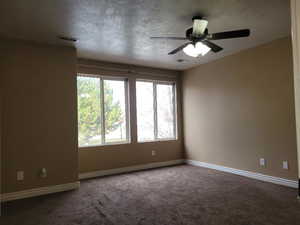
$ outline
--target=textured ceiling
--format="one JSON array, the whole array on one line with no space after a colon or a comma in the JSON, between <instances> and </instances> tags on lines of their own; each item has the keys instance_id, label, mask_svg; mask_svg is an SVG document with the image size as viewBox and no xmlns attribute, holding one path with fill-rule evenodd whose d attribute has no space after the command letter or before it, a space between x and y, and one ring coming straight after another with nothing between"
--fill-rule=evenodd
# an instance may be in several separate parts
<instances>
[{"instance_id":1,"label":"textured ceiling","mask_svg":"<svg viewBox=\"0 0 300 225\"><path fill-rule=\"evenodd\" d=\"M5 37L37 41L60 45L69 45L62 41L57 39L57 35L71 36L80 40L74 44L78 52L78 57L107 61L173 69L184 69L219 58L232 53L286 36L290 34L289 0L184 0L180 1L170 0L52 0L48 1L34 0L0 0L0 36ZM210 33L230 30L247 28L251 29L251 36L247 38L214 41L225 49L218 54L210 53L203 57L193 58L186 56L182 53L172 56L166 54L184 42L182 41L150 40L149 36L184 36L185 30L192 25L191 19L193 15L201 13L209 20L208 28ZM177 62L178 59L185 59L182 63Z\"/></svg>"}]
</instances>

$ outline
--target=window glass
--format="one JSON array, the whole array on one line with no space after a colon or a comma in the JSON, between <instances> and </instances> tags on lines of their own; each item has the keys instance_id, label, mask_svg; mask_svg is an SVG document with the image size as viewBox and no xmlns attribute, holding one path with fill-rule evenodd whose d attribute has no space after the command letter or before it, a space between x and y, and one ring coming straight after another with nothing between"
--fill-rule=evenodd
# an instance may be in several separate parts
<instances>
[{"instance_id":1,"label":"window glass","mask_svg":"<svg viewBox=\"0 0 300 225\"><path fill-rule=\"evenodd\" d=\"M175 84L169 83L165 83L153 81L137 81L136 84L137 106L137 114L138 142L158 140L169 139L176 139L176 124L175 101Z\"/></svg>"},{"instance_id":2,"label":"window glass","mask_svg":"<svg viewBox=\"0 0 300 225\"><path fill-rule=\"evenodd\" d=\"M174 124L175 126L174 119L175 114L174 112L173 85L158 84L156 87L157 93L157 134L158 138L163 139L168 139L173 138L175 137L174 132Z\"/></svg>"},{"instance_id":3,"label":"window glass","mask_svg":"<svg viewBox=\"0 0 300 225\"><path fill-rule=\"evenodd\" d=\"M100 79L92 77L85 77L77 76L78 110L78 138L79 146L97 145L101 144L101 121L100 98Z\"/></svg>"},{"instance_id":4,"label":"window glass","mask_svg":"<svg viewBox=\"0 0 300 225\"><path fill-rule=\"evenodd\" d=\"M137 81L136 84L136 88L137 116L137 122L138 136L138 140L139 142L144 141L149 141L154 140L154 119L153 98L153 83L149 82Z\"/></svg>"},{"instance_id":5,"label":"window glass","mask_svg":"<svg viewBox=\"0 0 300 225\"><path fill-rule=\"evenodd\" d=\"M124 143L129 141L127 114L127 105L128 101L127 86L127 81L123 80L105 79L101 77L83 75L83 74L77 77L78 119L78 143L80 147L92 146L115 143Z\"/></svg>"},{"instance_id":6,"label":"window glass","mask_svg":"<svg viewBox=\"0 0 300 225\"><path fill-rule=\"evenodd\" d=\"M126 114L125 89L125 85L124 81L114 80L104 80L104 97L105 131L105 142L122 142L127 140L126 127Z\"/></svg>"}]
</instances>

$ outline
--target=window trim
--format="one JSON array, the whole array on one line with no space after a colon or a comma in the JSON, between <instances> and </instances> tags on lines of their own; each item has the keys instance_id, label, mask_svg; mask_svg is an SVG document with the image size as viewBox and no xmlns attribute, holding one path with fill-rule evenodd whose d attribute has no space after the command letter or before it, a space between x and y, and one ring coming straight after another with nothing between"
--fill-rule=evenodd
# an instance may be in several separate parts
<instances>
[{"instance_id":1,"label":"window trim","mask_svg":"<svg viewBox=\"0 0 300 225\"><path fill-rule=\"evenodd\" d=\"M78 141L78 148L84 148L97 147L113 145L130 144L131 142L130 116L129 105L129 81L128 77L107 76L103 75L93 74L77 73L77 77L86 77L99 78L100 82L100 103L102 102L104 103L104 81L106 80L119 81L124 81L125 104L125 108L126 130L126 139L125 141L117 142L107 142L105 139L105 112L104 105L103 103L101 109L101 111L100 126L102 135L101 136L101 144L89 145L84 146L80 146Z\"/></svg>"},{"instance_id":2,"label":"window trim","mask_svg":"<svg viewBox=\"0 0 300 225\"><path fill-rule=\"evenodd\" d=\"M135 82L148 82L153 84L153 107L154 127L154 139L152 140L144 140L140 141L138 138L138 119L136 120L137 122L136 124L137 128L137 143L162 142L160 141L173 141L178 140L178 135L177 106L177 82L175 81L158 80L144 79L136 79ZM173 127L174 137L162 138L158 138L158 132L157 111L157 85L172 85L172 90L173 96L172 100L173 106L173 117L174 115ZM137 103L136 105L136 112L137 110ZM136 91L136 97L137 95L137 89Z\"/></svg>"}]
</instances>

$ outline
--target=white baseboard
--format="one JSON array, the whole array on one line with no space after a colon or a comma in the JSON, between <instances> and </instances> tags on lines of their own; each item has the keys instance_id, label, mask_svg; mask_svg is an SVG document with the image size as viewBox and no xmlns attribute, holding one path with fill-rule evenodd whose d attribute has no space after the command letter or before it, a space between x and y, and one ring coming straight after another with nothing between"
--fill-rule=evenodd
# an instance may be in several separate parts
<instances>
[{"instance_id":1,"label":"white baseboard","mask_svg":"<svg viewBox=\"0 0 300 225\"><path fill-rule=\"evenodd\" d=\"M85 173L79 174L79 179L84 179L104 176L124 173L162 167L176 165L186 163L190 165L198 166L217 170L239 175L259 180L273 183L294 188L298 188L298 181L290 180L277 177L270 176L258 173L236 169L203 162L192 160L188 160L180 159L178 160L152 163L141 165L113 169L96 171ZM0 201L3 202L32 197L37 196L53 193L66 191L76 189L80 187L80 181L77 182L57 185L26 190L17 192L5 193L0 196Z\"/></svg>"},{"instance_id":2,"label":"white baseboard","mask_svg":"<svg viewBox=\"0 0 300 225\"><path fill-rule=\"evenodd\" d=\"M130 172L134 171L138 171L147 169L156 168L174 165L182 164L186 161L183 159L178 159L180 160L175 160L162 162L158 162L140 165L119 168L106 170L102 170L84 173L80 173L79 175L79 179L86 179L91 178L104 176L118 174Z\"/></svg>"},{"instance_id":3,"label":"white baseboard","mask_svg":"<svg viewBox=\"0 0 300 225\"><path fill-rule=\"evenodd\" d=\"M208 168L226 172L243 176L259 180L273 183L277 184L294 188L298 188L298 181L290 180L282 178L270 176L259 173L236 169L208 163L192 160L186 160L186 163L191 165Z\"/></svg>"},{"instance_id":4,"label":"white baseboard","mask_svg":"<svg viewBox=\"0 0 300 225\"><path fill-rule=\"evenodd\" d=\"M43 195L53 193L66 191L76 189L80 187L80 183L78 180L78 182L63 184L45 187L30 189L22 191L15 192L5 193L1 195L1 202L11 201L14 200L26 198Z\"/></svg>"}]
</instances>

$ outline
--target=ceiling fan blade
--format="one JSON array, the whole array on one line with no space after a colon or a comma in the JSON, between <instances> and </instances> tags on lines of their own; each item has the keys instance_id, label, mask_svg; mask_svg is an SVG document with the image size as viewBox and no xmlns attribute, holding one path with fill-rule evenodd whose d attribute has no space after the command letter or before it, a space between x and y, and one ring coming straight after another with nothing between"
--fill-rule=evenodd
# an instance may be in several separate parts
<instances>
[{"instance_id":1,"label":"ceiling fan blade","mask_svg":"<svg viewBox=\"0 0 300 225\"><path fill-rule=\"evenodd\" d=\"M185 37L149 37L152 39L160 39L175 40L187 40L187 38Z\"/></svg>"},{"instance_id":2,"label":"ceiling fan blade","mask_svg":"<svg viewBox=\"0 0 300 225\"><path fill-rule=\"evenodd\" d=\"M209 41L205 40L201 41L201 42L210 48L211 48L212 51L216 53L222 50L223 50L223 48Z\"/></svg>"},{"instance_id":3,"label":"ceiling fan blade","mask_svg":"<svg viewBox=\"0 0 300 225\"><path fill-rule=\"evenodd\" d=\"M244 30L239 30L223 32L210 34L207 37L207 39L212 40L227 39L231 38L235 38L246 37L250 35L250 30L248 29L242 29Z\"/></svg>"},{"instance_id":4,"label":"ceiling fan blade","mask_svg":"<svg viewBox=\"0 0 300 225\"><path fill-rule=\"evenodd\" d=\"M186 43L180 46L172 51L168 53L168 55L172 55L175 54L180 51L184 48L189 44L192 42L187 42L189 43Z\"/></svg>"}]
</instances>

